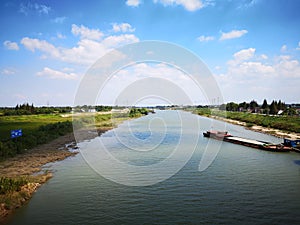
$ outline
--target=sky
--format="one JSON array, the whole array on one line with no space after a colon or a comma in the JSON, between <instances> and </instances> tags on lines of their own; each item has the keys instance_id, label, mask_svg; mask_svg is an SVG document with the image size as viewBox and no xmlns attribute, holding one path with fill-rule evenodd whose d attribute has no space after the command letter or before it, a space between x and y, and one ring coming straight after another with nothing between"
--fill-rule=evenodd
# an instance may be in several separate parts
<instances>
[{"instance_id":1,"label":"sky","mask_svg":"<svg viewBox=\"0 0 300 225\"><path fill-rule=\"evenodd\" d=\"M300 1L292 0L117 0L63 1L39 0L26 1L22 0L6 0L0 2L0 33L0 106L13 106L27 102L38 106L49 105L59 106L72 105L80 83L90 67L100 58L114 49L129 44L152 40L168 42L181 47L193 53L207 65L220 89L225 102L239 102L255 100L261 104L265 98L270 103L273 99L291 103L300 103ZM160 77L172 81L182 87L192 99L193 104L205 104L204 94L194 92L192 85L185 81L187 77L177 69L160 63L152 64L142 62L115 74L106 88L98 103L103 104L114 104L116 96L131 83L148 76Z\"/></svg>"}]
</instances>

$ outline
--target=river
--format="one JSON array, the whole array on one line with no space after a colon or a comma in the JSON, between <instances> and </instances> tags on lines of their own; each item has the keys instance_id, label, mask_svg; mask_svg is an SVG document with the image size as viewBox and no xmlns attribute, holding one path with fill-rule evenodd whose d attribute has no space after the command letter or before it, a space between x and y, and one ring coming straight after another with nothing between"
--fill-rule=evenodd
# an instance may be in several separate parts
<instances>
[{"instance_id":1,"label":"river","mask_svg":"<svg viewBox=\"0 0 300 225\"><path fill-rule=\"evenodd\" d=\"M63 161L49 164L44 168L53 170L54 176L35 193L29 203L20 209L9 219L7 224L13 225L94 224L276 224L300 224L300 166L296 163L300 158L300 153L274 153L228 143L222 143L202 137L202 132L216 126L221 123L210 119L179 111L157 111L157 113L129 121L93 140L80 143L82 154L78 154ZM254 132L233 124L226 124L226 129L235 135L279 143L283 140L272 136ZM133 168L144 168L143 172L116 168L106 160L107 155L87 146L95 144L99 147L99 139L110 155ZM205 155L205 151L211 151L217 153L210 160L208 167L203 170L199 170L199 164ZM182 128L182 123L188 121L198 121L200 130ZM151 165L157 165L162 162L160 167L147 171ZM170 164L165 164L164 158L173 158ZM102 164L98 157L105 159ZM175 156L172 151L180 152Z\"/></svg>"}]
</instances>

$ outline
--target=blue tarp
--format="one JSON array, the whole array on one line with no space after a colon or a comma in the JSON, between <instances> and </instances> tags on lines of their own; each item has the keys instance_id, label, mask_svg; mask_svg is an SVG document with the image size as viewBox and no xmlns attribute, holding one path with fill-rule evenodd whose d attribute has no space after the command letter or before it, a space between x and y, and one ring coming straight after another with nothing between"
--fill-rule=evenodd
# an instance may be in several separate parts
<instances>
[{"instance_id":1,"label":"blue tarp","mask_svg":"<svg viewBox=\"0 0 300 225\"><path fill-rule=\"evenodd\" d=\"M22 136L22 129L17 129L19 130L11 130L11 138L14 138Z\"/></svg>"},{"instance_id":2,"label":"blue tarp","mask_svg":"<svg viewBox=\"0 0 300 225\"><path fill-rule=\"evenodd\" d=\"M288 139L284 139L284 145L286 146L297 147L295 146L300 145L300 140L294 140Z\"/></svg>"}]
</instances>

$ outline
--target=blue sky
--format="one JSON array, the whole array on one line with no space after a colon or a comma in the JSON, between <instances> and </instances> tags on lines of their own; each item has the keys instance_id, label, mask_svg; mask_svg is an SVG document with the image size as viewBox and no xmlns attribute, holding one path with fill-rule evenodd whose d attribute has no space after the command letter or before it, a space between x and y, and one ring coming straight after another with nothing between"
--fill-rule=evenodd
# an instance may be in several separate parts
<instances>
[{"instance_id":1,"label":"blue sky","mask_svg":"<svg viewBox=\"0 0 300 225\"><path fill-rule=\"evenodd\" d=\"M221 89L225 102L232 101L238 102L256 100L261 104L264 98L268 100L280 99L288 103L300 102L300 1L290 0L160 0L73 1L69 0L55 1L16 1L1 1L0 5L1 15L0 25L2 31L0 37L1 48L0 59L0 106L14 106L21 103L28 102L37 105L72 105L80 80L93 63L112 49L131 43L148 40L158 40L170 42L183 47L197 55L209 67ZM202 104L201 100L195 96L194 104ZM112 101L107 95L103 103L108 103Z\"/></svg>"}]
</instances>

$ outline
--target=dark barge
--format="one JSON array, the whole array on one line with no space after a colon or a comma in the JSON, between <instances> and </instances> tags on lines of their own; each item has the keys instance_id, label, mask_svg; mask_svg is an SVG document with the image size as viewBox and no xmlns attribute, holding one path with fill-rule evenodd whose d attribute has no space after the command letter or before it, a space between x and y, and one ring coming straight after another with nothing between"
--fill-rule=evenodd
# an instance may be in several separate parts
<instances>
[{"instance_id":1,"label":"dark barge","mask_svg":"<svg viewBox=\"0 0 300 225\"><path fill-rule=\"evenodd\" d=\"M245 138L234 136L233 136L226 131L208 131L203 133L203 136L206 137L215 139L228 142L245 146L259 149L264 150L278 152L288 152L292 150L292 147L286 146L283 144L277 144L261 141Z\"/></svg>"}]
</instances>

